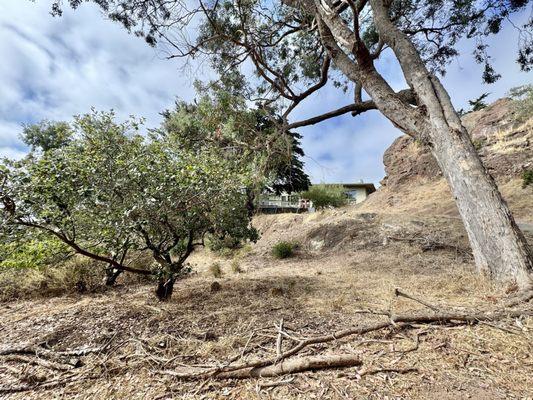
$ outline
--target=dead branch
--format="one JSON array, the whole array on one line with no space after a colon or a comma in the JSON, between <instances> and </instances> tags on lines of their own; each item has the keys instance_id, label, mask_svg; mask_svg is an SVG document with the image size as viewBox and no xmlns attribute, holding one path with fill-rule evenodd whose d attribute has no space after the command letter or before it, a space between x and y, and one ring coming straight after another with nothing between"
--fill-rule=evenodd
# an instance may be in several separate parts
<instances>
[{"instance_id":1,"label":"dead branch","mask_svg":"<svg viewBox=\"0 0 533 400\"><path fill-rule=\"evenodd\" d=\"M81 361L79 357L85 356L92 353L98 353L103 351L108 347L109 343L101 347L85 348L62 351L56 351L44 348L40 346L31 345L7 346L0 349L0 356L31 356L36 357L38 361L33 358L32 364L38 363L43 366L48 363L48 367L52 369L52 365L55 365L57 370L59 364L68 365L66 369L81 367ZM22 361L22 357L17 360Z\"/></svg>"},{"instance_id":2,"label":"dead branch","mask_svg":"<svg viewBox=\"0 0 533 400\"><path fill-rule=\"evenodd\" d=\"M17 362L26 364L37 365L47 368L56 370L65 371L72 369L74 366L70 364L62 363L51 361L46 360L41 358L34 358L26 356L20 355L9 355L4 357L4 361L11 362Z\"/></svg>"},{"instance_id":3,"label":"dead branch","mask_svg":"<svg viewBox=\"0 0 533 400\"><path fill-rule=\"evenodd\" d=\"M404 292L399 288L395 288L395 296L399 297L403 297L412 300L429 308L436 312L437 312L441 309L420 299L408 294Z\"/></svg>"},{"instance_id":4,"label":"dead branch","mask_svg":"<svg viewBox=\"0 0 533 400\"><path fill-rule=\"evenodd\" d=\"M400 328L409 327L413 323L436 324L476 324L484 321L487 322L516 317L533 315L533 310L505 310L485 313L479 312L437 312L430 314L421 313L412 315L390 315L388 321L375 323L370 325L358 326L328 334L312 337L302 340L290 349L273 358L247 362L215 368L201 370L193 373L181 373L173 371L163 371L162 373L184 380L209 378L220 379L240 379L254 377L267 377L290 373L301 372L306 370L327 368L328 363L332 360L333 364L337 366L344 361L330 357L322 358L302 358L287 360L309 346L316 344L326 343L355 335L360 335L388 328ZM355 362L353 357L351 362Z\"/></svg>"},{"instance_id":5,"label":"dead branch","mask_svg":"<svg viewBox=\"0 0 533 400\"><path fill-rule=\"evenodd\" d=\"M533 310L503 310L503 311L484 313L478 312L467 313L455 312L443 312L431 314L399 315L392 316L388 321L365 326L358 326L328 334L309 338L301 341L296 345L276 358L232 365L210 371L213 377L223 373L246 369L260 368L275 364L278 361L291 357L310 345L329 342L355 335L360 335L396 326L402 327L414 323L419 323L432 324L437 323L444 324L456 322L475 324L481 321L493 321L508 318L533 315Z\"/></svg>"},{"instance_id":6,"label":"dead branch","mask_svg":"<svg viewBox=\"0 0 533 400\"><path fill-rule=\"evenodd\" d=\"M379 369L374 369L362 371L357 374L359 378L365 376L369 375L373 375L381 373L393 373L402 374L413 373L417 373L420 371L416 368L377 368Z\"/></svg>"},{"instance_id":7,"label":"dead branch","mask_svg":"<svg viewBox=\"0 0 533 400\"><path fill-rule=\"evenodd\" d=\"M281 386L289 384L293 382L295 378L293 377L288 379L274 382L272 382L258 383L257 386L258 390L263 389Z\"/></svg>"},{"instance_id":8,"label":"dead branch","mask_svg":"<svg viewBox=\"0 0 533 400\"><path fill-rule=\"evenodd\" d=\"M244 379L249 378L272 377L315 370L352 367L361 365L363 363L358 356L349 354L347 355L311 356L305 357L301 357L288 360L284 360L279 363L262 367L252 367L222 372L212 375L212 378L219 379ZM210 376L200 373L177 373L173 371L166 371L163 373L182 379L196 379L200 377L206 377Z\"/></svg>"},{"instance_id":9,"label":"dead branch","mask_svg":"<svg viewBox=\"0 0 533 400\"><path fill-rule=\"evenodd\" d=\"M281 357L282 352L282 348L283 334L282 336L283 330L283 322L284 322L283 318L282 318L279 325L278 332L278 336L276 342L276 349L278 358L280 355Z\"/></svg>"}]
</instances>

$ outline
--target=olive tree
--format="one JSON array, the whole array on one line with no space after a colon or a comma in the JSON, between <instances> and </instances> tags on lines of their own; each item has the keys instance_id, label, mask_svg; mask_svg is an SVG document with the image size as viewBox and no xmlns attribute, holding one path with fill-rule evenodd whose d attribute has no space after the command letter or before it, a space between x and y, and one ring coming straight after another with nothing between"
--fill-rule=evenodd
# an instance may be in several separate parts
<instances>
[{"instance_id":1,"label":"olive tree","mask_svg":"<svg viewBox=\"0 0 533 400\"><path fill-rule=\"evenodd\" d=\"M499 76L491 65L485 37L499 33L512 14L523 10L531 3L526 0L254 0L139 0L134 2L123 0L93 0L109 18L119 22L152 45L158 44L168 52L170 58L207 56L223 80L233 78L237 86L246 84L246 92L264 107L277 107L283 116L281 131L316 123L348 113L355 115L377 109L398 128L430 149L449 184L467 232L478 269L495 279L518 282L522 286L529 286L533 269L533 255L492 178L484 167L438 75L444 73L448 61L458 54L457 45L461 39L472 39L476 42L475 59L484 65L483 80L493 83ZM353 90L353 101L340 109L328 110L303 121L291 121L291 114L307 98L320 92L331 82L341 90ZM532 20L518 28L519 48L517 59L523 70L529 70L533 63ZM396 92L380 69L380 59L386 56L396 58L408 87ZM62 2L76 8L82 0L54 1L53 13L60 14ZM243 77L237 67L245 64L253 66L256 74Z\"/></svg>"},{"instance_id":2,"label":"olive tree","mask_svg":"<svg viewBox=\"0 0 533 400\"><path fill-rule=\"evenodd\" d=\"M235 238L256 239L256 231L251 227L245 204L243 185L247 178L237 159L222 157L217 147L205 147L200 151L192 152L180 144L179 137L163 131L144 136L139 133L140 125L134 120L119 124L112 113L92 113L75 119L69 126L69 141L62 141L61 145L38 149L19 161L4 160L0 172L0 213L2 217L0 228L9 235L15 235L18 230L35 230L53 235L79 254L110 265L116 271L126 271L153 276L158 280L157 295L160 300L170 299L176 279L187 270L186 260L196 246L201 245L206 234L230 234ZM128 262L127 253L133 250L150 252L154 262L141 269L132 267Z\"/></svg>"}]
</instances>

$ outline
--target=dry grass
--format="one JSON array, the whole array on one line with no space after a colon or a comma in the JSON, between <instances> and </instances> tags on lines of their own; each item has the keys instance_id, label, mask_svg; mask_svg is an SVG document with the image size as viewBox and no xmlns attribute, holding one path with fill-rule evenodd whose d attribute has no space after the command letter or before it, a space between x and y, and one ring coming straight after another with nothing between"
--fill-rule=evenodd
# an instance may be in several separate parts
<instances>
[{"instance_id":1,"label":"dry grass","mask_svg":"<svg viewBox=\"0 0 533 400\"><path fill-rule=\"evenodd\" d=\"M220 279L221 291L210 292L209 266L218 261L224 269L231 260L219 260L210 252L195 254L192 261L198 273L178 283L172 301L159 304L154 298L151 286L123 287L107 293L53 298L47 301L18 301L0 305L0 327L2 345L26 342L47 342L51 348L62 349L98 345L113 339L110 351L85 357L79 373L85 378L54 389L13 394L14 399L42 398L119 399L219 399L313 399L454 399L458 398L489 399L527 398L532 396L533 378L532 338L533 320L508 321L518 332L514 335L486 325L446 327L435 325L384 331L363 337L353 337L310 348L313 353L356 353L364 360L363 368L298 374L290 384L260 390L257 384L276 380L264 380L184 382L157 372L165 370L191 370L193 366L217 364L251 350L243 359L275 356L276 325L282 317L290 334L301 337L324 333L383 318L359 312L367 308L409 312L421 306L411 301L393 296L394 288L399 287L439 305L480 308L495 307L505 295L505 288L495 288L474 273L471 259L461 251L447 250L423 251L418 243L390 240L384 245L384 238L398 233L405 237L429 237L447 240L459 249L466 247L464 233L454 220L400 216L357 215L351 208L312 215L261 216L256 222L265 231L260 242L238 260L246 274L229 274ZM0 380L5 384L45 373L50 380L56 373L38 367L5 362L0 368ZM302 243L302 250L295 259L275 260L269 251L282 235ZM313 250L312 240L322 243L320 250ZM405 372L378 372L385 369ZM415 351L416 336L420 344Z\"/></svg>"}]
</instances>

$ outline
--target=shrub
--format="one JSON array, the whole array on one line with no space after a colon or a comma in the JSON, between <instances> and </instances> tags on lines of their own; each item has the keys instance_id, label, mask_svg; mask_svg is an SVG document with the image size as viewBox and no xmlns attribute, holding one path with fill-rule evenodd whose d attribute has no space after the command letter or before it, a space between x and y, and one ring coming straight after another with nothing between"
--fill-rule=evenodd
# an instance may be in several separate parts
<instances>
[{"instance_id":1,"label":"shrub","mask_svg":"<svg viewBox=\"0 0 533 400\"><path fill-rule=\"evenodd\" d=\"M527 170L523 172L522 177L523 182L522 183L522 188L525 188L531 184L533 184L533 170Z\"/></svg>"},{"instance_id":2,"label":"shrub","mask_svg":"<svg viewBox=\"0 0 533 400\"><path fill-rule=\"evenodd\" d=\"M477 139L473 139L472 142L476 150L479 151L485 144L485 140L484 138L481 138Z\"/></svg>"},{"instance_id":3,"label":"shrub","mask_svg":"<svg viewBox=\"0 0 533 400\"><path fill-rule=\"evenodd\" d=\"M340 185L333 185L320 184L311 186L308 191L301 193L301 197L312 201L315 208L320 209L328 207L339 207L347 204L347 199L344 188Z\"/></svg>"},{"instance_id":4,"label":"shrub","mask_svg":"<svg viewBox=\"0 0 533 400\"><path fill-rule=\"evenodd\" d=\"M240 266L239 262L237 258L234 258L231 263L231 269L233 273L242 273L243 271Z\"/></svg>"},{"instance_id":5,"label":"shrub","mask_svg":"<svg viewBox=\"0 0 533 400\"><path fill-rule=\"evenodd\" d=\"M240 240L231 236L226 236L222 238L212 236L208 238L207 245L209 249L215 252L223 252L227 250L235 250L240 248L241 244Z\"/></svg>"},{"instance_id":6,"label":"shrub","mask_svg":"<svg viewBox=\"0 0 533 400\"><path fill-rule=\"evenodd\" d=\"M518 87L512 88L509 93L509 95L513 101L512 108L515 113L515 117L518 122L524 122L528 120L533 114L533 84L529 84Z\"/></svg>"},{"instance_id":7,"label":"shrub","mask_svg":"<svg viewBox=\"0 0 533 400\"><path fill-rule=\"evenodd\" d=\"M70 260L53 265L45 265L38 268L8 268L0 269L0 301L8 301L18 298L45 297L78 292L87 290L92 291L103 288L102 281L104 265L85 258L79 257L72 257Z\"/></svg>"},{"instance_id":8,"label":"shrub","mask_svg":"<svg viewBox=\"0 0 533 400\"><path fill-rule=\"evenodd\" d=\"M295 247L295 244L291 243L292 242L281 241L274 245L272 252L274 257L278 259L283 259L288 258L293 256Z\"/></svg>"},{"instance_id":9,"label":"shrub","mask_svg":"<svg viewBox=\"0 0 533 400\"><path fill-rule=\"evenodd\" d=\"M221 266L219 263L216 262L210 265L212 266L209 267L209 271L213 277L217 278L221 278L223 274Z\"/></svg>"},{"instance_id":10,"label":"shrub","mask_svg":"<svg viewBox=\"0 0 533 400\"><path fill-rule=\"evenodd\" d=\"M3 243L0 242L0 270L7 269L39 269L56 264L67 258L69 254L68 247L57 239L36 235L35 239L23 238L16 240Z\"/></svg>"}]
</instances>

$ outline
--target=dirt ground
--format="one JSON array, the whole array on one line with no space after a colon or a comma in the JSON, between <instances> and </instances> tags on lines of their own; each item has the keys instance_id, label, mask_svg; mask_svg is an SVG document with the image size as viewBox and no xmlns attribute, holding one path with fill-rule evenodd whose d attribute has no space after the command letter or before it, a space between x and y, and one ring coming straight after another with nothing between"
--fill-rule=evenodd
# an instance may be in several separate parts
<instances>
[{"instance_id":1,"label":"dirt ground","mask_svg":"<svg viewBox=\"0 0 533 400\"><path fill-rule=\"evenodd\" d=\"M464 232L459 221L446 218L359 213L356 209L345 209L305 215L260 216L255 222L262 232L261 241L229 258L220 258L209 252L196 253L191 261L196 272L177 283L173 299L167 303L156 302L152 285L119 286L106 292L0 303L0 349L28 343L56 351L101 347L105 349L80 357L81 365L71 369L59 370L15 357L0 356L0 390L24 386L36 388L16 393L2 392L0 398L29 399L376 399L533 399L533 321L531 317L484 324L426 325L397 326L365 335L356 335L306 348L299 356L314 354L358 354L363 363L360 367L309 372L274 378L217 381L212 379L183 381L169 374L225 365L230 360L251 360L276 356L277 326L282 318L287 335L282 344L284 351L295 343L294 338L303 338L378 321L387 321L387 317L367 313L366 310L387 310L395 314L430 310L411 300L393 296L397 287L442 309L457 308L489 309L500 306L512 287L495 287L476 275ZM277 261L270 253L273 244L280 240L298 242L297 254L292 258ZM210 276L209 266L214 262L221 263L224 274L219 280ZM211 291L214 280L220 283L220 291ZM38 388L46 383L54 383L50 389Z\"/></svg>"}]
</instances>

